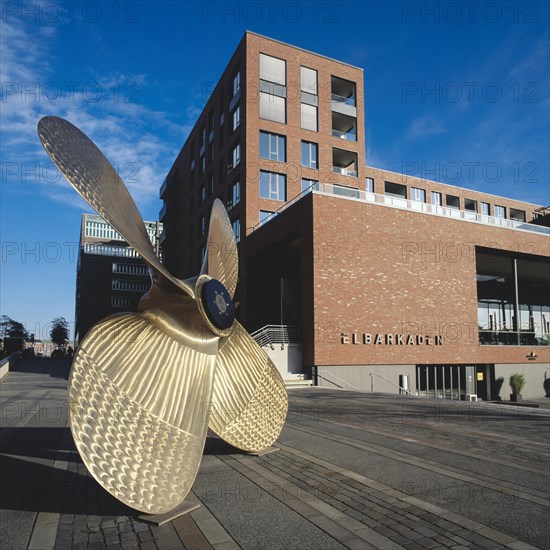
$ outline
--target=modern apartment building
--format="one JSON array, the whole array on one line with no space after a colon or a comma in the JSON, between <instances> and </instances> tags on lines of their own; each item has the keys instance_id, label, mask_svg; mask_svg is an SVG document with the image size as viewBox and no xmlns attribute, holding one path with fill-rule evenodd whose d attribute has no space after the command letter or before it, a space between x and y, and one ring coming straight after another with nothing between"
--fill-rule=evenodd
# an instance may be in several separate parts
<instances>
[{"instance_id":1,"label":"modern apartment building","mask_svg":"<svg viewBox=\"0 0 550 550\"><path fill-rule=\"evenodd\" d=\"M127 311L136 311L140 297L150 288L150 279L148 270L141 258L112 227L98 215L82 214L79 253L77 268L75 327L75 340L80 341L94 324L111 314ZM145 222L149 236L157 252L162 232L162 225L157 222Z\"/></svg>"},{"instance_id":2,"label":"modern apartment building","mask_svg":"<svg viewBox=\"0 0 550 550\"><path fill-rule=\"evenodd\" d=\"M210 207L215 197L225 202L239 246L240 268L236 300L237 316L272 356L285 377L312 376L318 384L374 391L403 391L403 387L419 394L455 398L477 395L485 400L498 398L502 378L519 371L529 377L524 395L544 396L544 378L549 378L550 264L548 209L531 204L369 167L365 163L363 70L247 31L238 46L162 186L165 264L178 277L197 275L205 250Z\"/></svg>"}]
</instances>

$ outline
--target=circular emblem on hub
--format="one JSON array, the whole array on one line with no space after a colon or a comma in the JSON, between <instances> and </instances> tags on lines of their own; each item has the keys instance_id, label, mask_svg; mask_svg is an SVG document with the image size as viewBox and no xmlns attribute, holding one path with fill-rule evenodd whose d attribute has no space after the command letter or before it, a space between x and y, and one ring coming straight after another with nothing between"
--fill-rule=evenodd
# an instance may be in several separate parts
<instances>
[{"instance_id":1,"label":"circular emblem on hub","mask_svg":"<svg viewBox=\"0 0 550 550\"><path fill-rule=\"evenodd\" d=\"M218 280L213 279L208 281L202 286L201 297L203 306L208 318L215 327L224 330L230 328L234 321L234 306L231 298L227 290Z\"/></svg>"}]
</instances>

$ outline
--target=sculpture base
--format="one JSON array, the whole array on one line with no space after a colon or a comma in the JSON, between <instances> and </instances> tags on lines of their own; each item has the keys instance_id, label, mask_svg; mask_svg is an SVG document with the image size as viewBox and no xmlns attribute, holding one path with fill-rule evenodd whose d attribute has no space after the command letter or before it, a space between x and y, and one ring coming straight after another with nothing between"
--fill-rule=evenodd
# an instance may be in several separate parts
<instances>
[{"instance_id":1,"label":"sculpture base","mask_svg":"<svg viewBox=\"0 0 550 550\"><path fill-rule=\"evenodd\" d=\"M280 449L279 448L272 446L260 452L246 452L246 455L255 456L263 456L263 455L278 451Z\"/></svg>"},{"instance_id":2,"label":"sculpture base","mask_svg":"<svg viewBox=\"0 0 550 550\"><path fill-rule=\"evenodd\" d=\"M159 526L174 520L183 515L192 512L200 507L200 503L195 503L185 500L171 511L161 514L145 514L138 516L139 520Z\"/></svg>"}]
</instances>

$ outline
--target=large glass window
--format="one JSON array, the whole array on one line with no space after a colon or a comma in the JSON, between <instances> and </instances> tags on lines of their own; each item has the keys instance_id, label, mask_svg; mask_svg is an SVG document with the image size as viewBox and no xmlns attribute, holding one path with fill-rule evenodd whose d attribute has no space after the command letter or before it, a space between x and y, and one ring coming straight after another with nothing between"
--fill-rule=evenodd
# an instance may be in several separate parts
<instances>
[{"instance_id":1,"label":"large glass window","mask_svg":"<svg viewBox=\"0 0 550 550\"><path fill-rule=\"evenodd\" d=\"M233 168L237 166L240 162L240 144L237 144L233 150L232 153L232 166Z\"/></svg>"},{"instance_id":2,"label":"large glass window","mask_svg":"<svg viewBox=\"0 0 550 550\"><path fill-rule=\"evenodd\" d=\"M301 141L301 165L307 167L316 169L318 166L318 144L311 142L305 141Z\"/></svg>"},{"instance_id":3,"label":"large glass window","mask_svg":"<svg viewBox=\"0 0 550 550\"><path fill-rule=\"evenodd\" d=\"M489 216L490 214L490 204L485 202L481 202L481 214Z\"/></svg>"},{"instance_id":4,"label":"large glass window","mask_svg":"<svg viewBox=\"0 0 550 550\"><path fill-rule=\"evenodd\" d=\"M301 66L301 91L314 95L317 95L317 72L318 71Z\"/></svg>"},{"instance_id":5,"label":"large glass window","mask_svg":"<svg viewBox=\"0 0 550 550\"><path fill-rule=\"evenodd\" d=\"M432 204L436 206L442 206L442 194L439 192L433 192L432 190L431 195L431 204Z\"/></svg>"},{"instance_id":6,"label":"large glass window","mask_svg":"<svg viewBox=\"0 0 550 550\"><path fill-rule=\"evenodd\" d=\"M231 207L232 207L239 203L240 199L240 183L241 182L237 181L231 186Z\"/></svg>"},{"instance_id":7,"label":"large glass window","mask_svg":"<svg viewBox=\"0 0 550 550\"><path fill-rule=\"evenodd\" d=\"M506 208L502 206L495 205L495 217L503 219L507 218L506 217Z\"/></svg>"},{"instance_id":8,"label":"large glass window","mask_svg":"<svg viewBox=\"0 0 550 550\"><path fill-rule=\"evenodd\" d=\"M265 171L260 171L260 197L263 198L281 201L286 201L286 175Z\"/></svg>"},{"instance_id":9,"label":"large glass window","mask_svg":"<svg viewBox=\"0 0 550 550\"><path fill-rule=\"evenodd\" d=\"M426 201L426 191L423 189L412 187L411 188L411 200L414 201L425 203Z\"/></svg>"},{"instance_id":10,"label":"large glass window","mask_svg":"<svg viewBox=\"0 0 550 550\"><path fill-rule=\"evenodd\" d=\"M284 97L277 96L264 92L260 92L260 118L284 124L286 123L286 101Z\"/></svg>"},{"instance_id":11,"label":"large glass window","mask_svg":"<svg viewBox=\"0 0 550 550\"><path fill-rule=\"evenodd\" d=\"M236 242L238 243L240 240L240 220L238 217L236 220L232 222L232 227Z\"/></svg>"},{"instance_id":12,"label":"large glass window","mask_svg":"<svg viewBox=\"0 0 550 550\"><path fill-rule=\"evenodd\" d=\"M263 131L260 131L260 157L263 158L284 162L286 161L286 137L281 135L271 133Z\"/></svg>"},{"instance_id":13,"label":"large glass window","mask_svg":"<svg viewBox=\"0 0 550 550\"><path fill-rule=\"evenodd\" d=\"M476 252L476 260L478 303L478 322L480 343L487 345L550 345L549 325L550 315L550 260L544 258L536 259L521 255L477 247Z\"/></svg>"},{"instance_id":14,"label":"large glass window","mask_svg":"<svg viewBox=\"0 0 550 550\"><path fill-rule=\"evenodd\" d=\"M240 72L237 72L233 79L233 96L236 96L240 89Z\"/></svg>"},{"instance_id":15,"label":"large glass window","mask_svg":"<svg viewBox=\"0 0 550 550\"><path fill-rule=\"evenodd\" d=\"M302 102L301 107L301 128L304 129L317 132L318 130L318 111L316 106L310 105Z\"/></svg>"},{"instance_id":16,"label":"large glass window","mask_svg":"<svg viewBox=\"0 0 550 550\"><path fill-rule=\"evenodd\" d=\"M237 107L233 113L232 117L233 127L233 132L237 129L240 124L240 106L237 106Z\"/></svg>"},{"instance_id":17,"label":"large glass window","mask_svg":"<svg viewBox=\"0 0 550 550\"><path fill-rule=\"evenodd\" d=\"M282 85L286 85L286 61L264 54L260 54L260 79L266 81Z\"/></svg>"}]
</instances>

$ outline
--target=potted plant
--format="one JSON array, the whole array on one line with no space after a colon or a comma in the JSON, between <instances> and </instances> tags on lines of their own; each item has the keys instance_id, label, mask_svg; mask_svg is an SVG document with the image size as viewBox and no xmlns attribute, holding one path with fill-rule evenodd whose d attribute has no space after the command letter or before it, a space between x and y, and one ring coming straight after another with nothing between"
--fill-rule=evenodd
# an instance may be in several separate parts
<instances>
[{"instance_id":1,"label":"potted plant","mask_svg":"<svg viewBox=\"0 0 550 550\"><path fill-rule=\"evenodd\" d=\"M512 390L512 394L510 396L510 401L515 402L521 401L522 397L521 392L527 382L522 374L515 373L510 376L509 384Z\"/></svg>"}]
</instances>

